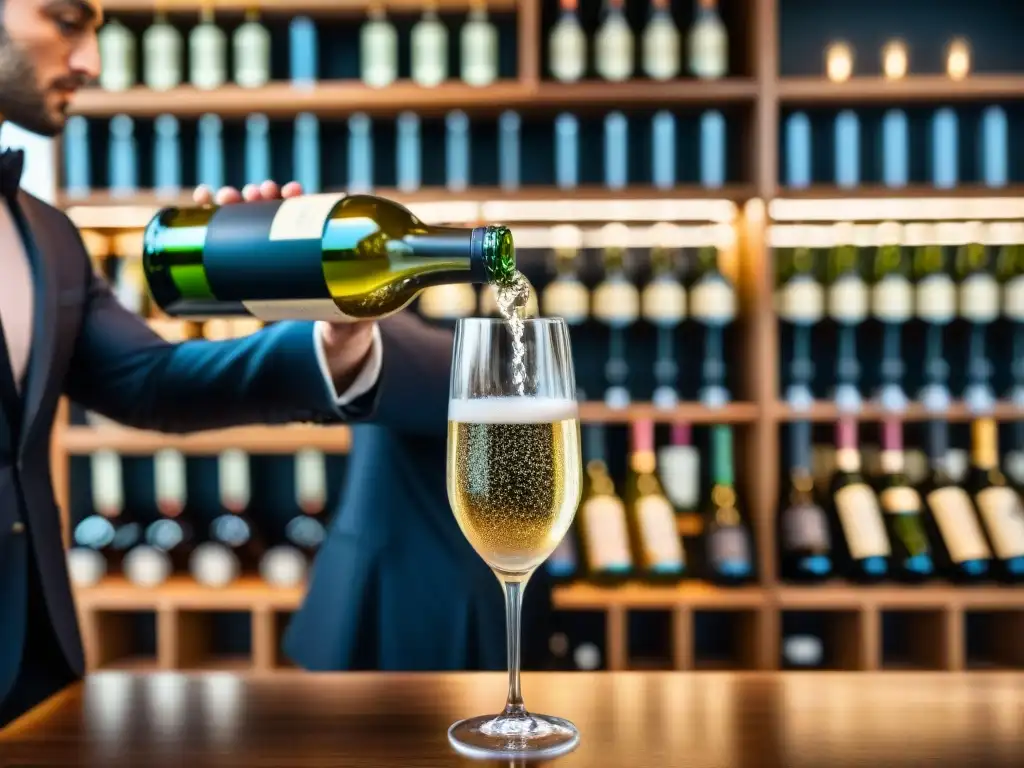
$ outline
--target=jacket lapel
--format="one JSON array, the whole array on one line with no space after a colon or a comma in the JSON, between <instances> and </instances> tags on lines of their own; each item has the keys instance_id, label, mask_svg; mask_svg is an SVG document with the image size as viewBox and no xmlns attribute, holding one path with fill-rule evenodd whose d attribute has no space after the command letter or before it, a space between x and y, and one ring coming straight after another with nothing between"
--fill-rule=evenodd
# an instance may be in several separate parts
<instances>
[{"instance_id":1,"label":"jacket lapel","mask_svg":"<svg viewBox=\"0 0 1024 768\"><path fill-rule=\"evenodd\" d=\"M59 289L53 226L47 226L44 208L23 192L19 192L16 203L11 205L12 212L19 224L25 248L32 262L35 285L35 301L32 348L24 392L25 408L20 437L20 447L24 448L35 427L50 377L54 360L56 333L59 316Z\"/></svg>"}]
</instances>

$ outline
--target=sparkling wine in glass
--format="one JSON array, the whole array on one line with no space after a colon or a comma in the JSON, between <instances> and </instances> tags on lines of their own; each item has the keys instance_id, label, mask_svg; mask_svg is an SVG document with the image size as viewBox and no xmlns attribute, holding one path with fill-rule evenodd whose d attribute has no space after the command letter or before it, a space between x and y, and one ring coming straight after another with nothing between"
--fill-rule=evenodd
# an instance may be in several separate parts
<instances>
[{"instance_id":1,"label":"sparkling wine in glass","mask_svg":"<svg viewBox=\"0 0 1024 768\"><path fill-rule=\"evenodd\" d=\"M505 593L509 682L507 702L501 714L477 716L453 724L448 738L458 752L475 758L550 758L573 750L580 740L576 727L566 719L526 711L520 685L520 621L523 593L531 576L555 550L571 526L581 496L582 469L576 388L567 326L561 318L527 319L511 324L502 319L460 318L456 327L448 419L447 480L449 501L463 534L496 575ZM521 331L522 344L512 342Z\"/></svg>"}]
</instances>

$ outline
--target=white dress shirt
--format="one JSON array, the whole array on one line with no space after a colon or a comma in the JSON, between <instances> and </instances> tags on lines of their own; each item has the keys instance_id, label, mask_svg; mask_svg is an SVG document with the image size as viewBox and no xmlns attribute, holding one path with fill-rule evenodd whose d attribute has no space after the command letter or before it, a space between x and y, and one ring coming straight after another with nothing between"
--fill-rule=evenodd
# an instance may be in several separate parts
<instances>
[{"instance_id":1,"label":"white dress shirt","mask_svg":"<svg viewBox=\"0 0 1024 768\"><path fill-rule=\"evenodd\" d=\"M34 301L33 279L29 260L21 239L20 233L6 202L0 202L0 316L16 385L20 390L29 360L32 342ZM382 360L382 344L378 325L374 325L371 350L363 368L346 392L338 393L328 369L320 328L315 325L313 342L319 364L329 392L335 396L337 407L343 407L372 389L380 375Z\"/></svg>"}]
</instances>

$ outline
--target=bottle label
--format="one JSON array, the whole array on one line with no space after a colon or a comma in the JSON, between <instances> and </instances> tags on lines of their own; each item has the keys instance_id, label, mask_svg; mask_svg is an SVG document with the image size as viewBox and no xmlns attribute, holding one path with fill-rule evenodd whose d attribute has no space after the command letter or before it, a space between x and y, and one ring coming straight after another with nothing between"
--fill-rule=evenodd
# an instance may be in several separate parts
<instances>
[{"instance_id":1,"label":"bottle label","mask_svg":"<svg viewBox=\"0 0 1024 768\"><path fill-rule=\"evenodd\" d=\"M921 508L921 501L918 492L910 486L884 488L880 495L880 501L883 511L889 514L898 514L919 512Z\"/></svg>"},{"instance_id":2,"label":"bottle label","mask_svg":"<svg viewBox=\"0 0 1024 768\"><path fill-rule=\"evenodd\" d=\"M829 313L832 318L850 323L862 322L868 316L869 304L868 290L865 283L860 277L847 275L839 278L829 288Z\"/></svg>"},{"instance_id":3,"label":"bottle label","mask_svg":"<svg viewBox=\"0 0 1024 768\"><path fill-rule=\"evenodd\" d=\"M673 280L657 280L647 284L642 293L642 313L645 319L653 323L670 322L681 322L686 316L686 295L685 290L681 284Z\"/></svg>"},{"instance_id":4,"label":"bottle label","mask_svg":"<svg viewBox=\"0 0 1024 768\"><path fill-rule=\"evenodd\" d=\"M1009 279L1004 285L1003 290L1003 311L1006 316L1011 319L1019 322L1024 320L1024 275L1019 275Z\"/></svg>"},{"instance_id":5,"label":"bottle label","mask_svg":"<svg viewBox=\"0 0 1024 768\"><path fill-rule=\"evenodd\" d=\"M824 289L820 283L812 278L801 278L787 281L778 291L778 311L781 318L793 323L805 323L810 324L820 321L824 313Z\"/></svg>"},{"instance_id":6,"label":"bottle label","mask_svg":"<svg viewBox=\"0 0 1024 768\"><path fill-rule=\"evenodd\" d=\"M600 320L610 325L623 325L635 322L639 315L640 300L638 291L635 285L625 280L610 280L597 285L593 295L593 308L595 316Z\"/></svg>"},{"instance_id":7,"label":"bottle label","mask_svg":"<svg viewBox=\"0 0 1024 768\"><path fill-rule=\"evenodd\" d=\"M549 284L543 294L544 314L548 316L561 317L569 324L576 324L585 321L589 312L590 295L586 287L576 279L558 279Z\"/></svg>"},{"instance_id":8,"label":"bottle label","mask_svg":"<svg viewBox=\"0 0 1024 768\"><path fill-rule=\"evenodd\" d=\"M724 322L731 321L736 315L735 299L735 293L730 285L726 281L717 279L699 281L692 289L690 299L692 316L705 322L712 321Z\"/></svg>"},{"instance_id":9,"label":"bottle label","mask_svg":"<svg viewBox=\"0 0 1024 768\"><path fill-rule=\"evenodd\" d=\"M783 534L786 548L793 549L828 550L831 545L831 538L825 514L819 505L802 503L793 506L786 510L783 519Z\"/></svg>"},{"instance_id":10,"label":"bottle label","mask_svg":"<svg viewBox=\"0 0 1024 768\"><path fill-rule=\"evenodd\" d=\"M935 490L928 496L928 501L951 559L956 563L982 559L987 561L991 556L991 552L986 542L977 517L974 513L969 496L963 489L951 486Z\"/></svg>"},{"instance_id":11,"label":"bottle label","mask_svg":"<svg viewBox=\"0 0 1024 768\"><path fill-rule=\"evenodd\" d=\"M976 499L981 516L989 533L992 546L998 558L1004 560L1024 556L1024 507L1019 496L1013 489L1003 486L985 488L977 494Z\"/></svg>"},{"instance_id":12,"label":"bottle label","mask_svg":"<svg viewBox=\"0 0 1024 768\"><path fill-rule=\"evenodd\" d=\"M991 322L998 316L999 308L999 288L994 276L987 274L971 274L960 285L960 315L971 322Z\"/></svg>"},{"instance_id":13,"label":"bottle label","mask_svg":"<svg viewBox=\"0 0 1024 768\"><path fill-rule=\"evenodd\" d=\"M415 27L412 37L412 79L421 85L432 86L439 84L447 78L448 72L447 35L442 24L436 21L422 21Z\"/></svg>"},{"instance_id":14,"label":"bottle label","mask_svg":"<svg viewBox=\"0 0 1024 768\"><path fill-rule=\"evenodd\" d=\"M248 300L241 303L254 318L267 323L290 320L296 320L336 322L355 322L359 319L344 314L332 299L304 299L300 300Z\"/></svg>"},{"instance_id":15,"label":"bottle label","mask_svg":"<svg viewBox=\"0 0 1024 768\"><path fill-rule=\"evenodd\" d=\"M700 478L699 472L700 464L700 454L695 446L668 446L658 448L658 459L659 477L667 496L678 509L686 510L695 509L699 502Z\"/></svg>"},{"instance_id":16,"label":"bottle label","mask_svg":"<svg viewBox=\"0 0 1024 768\"><path fill-rule=\"evenodd\" d=\"M631 568L631 556L629 546L629 536L626 524L625 510L619 499L608 496L593 497L584 503L582 510L585 526L590 564L592 570L620 572L627 571Z\"/></svg>"},{"instance_id":17,"label":"bottle label","mask_svg":"<svg viewBox=\"0 0 1024 768\"><path fill-rule=\"evenodd\" d=\"M752 569L751 555L748 540L743 529L736 526L730 526L717 529L711 537L709 544L711 561L715 570L721 574L733 577L743 577L749 575Z\"/></svg>"},{"instance_id":18,"label":"bottle label","mask_svg":"<svg viewBox=\"0 0 1024 768\"><path fill-rule=\"evenodd\" d=\"M680 42L678 33L673 23L664 18L659 17L648 24L644 33L643 50L643 67L646 74L650 77L657 80L666 80L676 76L680 68Z\"/></svg>"},{"instance_id":19,"label":"bottle label","mask_svg":"<svg viewBox=\"0 0 1024 768\"><path fill-rule=\"evenodd\" d=\"M674 511L665 498L658 496L646 496L639 499L636 504L636 512L642 539L643 549L650 568L655 571L669 571L678 570L682 567L684 554L675 522Z\"/></svg>"},{"instance_id":20,"label":"bottle label","mask_svg":"<svg viewBox=\"0 0 1024 768\"><path fill-rule=\"evenodd\" d=\"M916 311L919 318L934 323L947 323L953 320L956 315L957 301L955 284L947 274L932 274L924 277L916 284Z\"/></svg>"},{"instance_id":21,"label":"bottle label","mask_svg":"<svg viewBox=\"0 0 1024 768\"><path fill-rule=\"evenodd\" d=\"M429 287L421 293L418 302L419 312L426 317L436 319L455 319L470 316L475 310L477 306L477 293L470 284L451 284L447 285Z\"/></svg>"},{"instance_id":22,"label":"bottle label","mask_svg":"<svg viewBox=\"0 0 1024 768\"><path fill-rule=\"evenodd\" d=\"M863 483L854 483L841 488L834 494L838 515L851 556L857 560L861 560L874 557L887 557L890 553L890 544L876 496L870 487Z\"/></svg>"},{"instance_id":23,"label":"bottle label","mask_svg":"<svg viewBox=\"0 0 1024 768\"><path fill-rule=\"evenodd\" d=\"M272 241L283 240L305 240L310 239L321 240L331 214L336 206L345 198L345 194L331 193L318 193L282 200L275 213L271 225L268 239Z\"/></svg>"},{"instance_id":24,"label":"bottle label","mask_svg":"<svg viewBox=\"0 0 1024 768\"><path fill-rule=\"evenodd\" d=\"M872 307L875 316L881 320L889 322L905 322L913 316L914 310L914 294L912 286L909 280L901 275L890 274L885 276L872 287Z\"/></svg>"},{"instance_id":25,"label":"bottle label","mask_svg":"<svg viewBox=\"0 0 1024 768\"><path fill-rule=\"evenodd\" d=\"M580 79L584 74L586 62L586 39L583 31L576 22L560 21L553 30L550 42L550 65L553 76L563 82L574 82Z\"/></svg>"}]
</instances>

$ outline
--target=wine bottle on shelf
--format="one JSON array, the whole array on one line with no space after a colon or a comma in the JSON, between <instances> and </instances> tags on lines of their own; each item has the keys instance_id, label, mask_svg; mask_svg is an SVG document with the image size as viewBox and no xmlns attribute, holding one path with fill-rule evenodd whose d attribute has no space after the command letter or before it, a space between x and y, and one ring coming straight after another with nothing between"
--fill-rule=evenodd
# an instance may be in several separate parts
<instances>
[{"instance_id":1,"label":"wine bottle on shelf","mask_svg":"<svg viewBox=\"0 0 1024 768\"><path fill-rule=\"evenodd\" d=\"M448 190L454 192L464 192L470 185L471 162L470 144L471 138L469 117L463 110L454 110L446 115L445 122L445 185Z\"/></svg>"},{"instance_id":2,"label":"wine bottle on shelf","mask_svg":"<svg viewBox=\"0 0 1024 768\"><path fill-rule=\"evenodd\" d=\"M914 291L907 273L909 264L903 255L902 242L902 228L895 224L886 224L879 227L880 244L876 251L874 265L874 284L871 291L871 304L872 314L883 326L883 346L881 364L881 383L878 393L878 401L884 409L892 411L904 411L907 404L907 398L902 384L904 369L901 342L902 327L914 314Z\"/></svg>"},{"instance_id":3,"label":"wine bottle on shelf","mask_svg":"<svg viewBox=\"0 0 1024 768\"><path fill-rule=\"evenodd\" d=\"M576 580L580 574L579 549L575 527L568 530L550 557L545 562L545 568L551 581L556 584L565 584Z\"/></svg>"},{"instance_id":4,"label":"wine bottle on shelf","mask_svg":"<svg viewBox=\"0 0 1024 768\"><path fill-rule=\"evenodd\" d=\"M157 197L165 199L180 197L182 185L181 176L181 157L180 127L177 118L169 114L161 114L154 120L153 183L154 192ZM136 259L141 252L141 248L132 254Z\"/></svg>"},{"instance_id":5,"label":"wine bottle on shelf","mask_svg":"<svg viewBox=\"0 0 1024 768\"><path fill-rule=\"evenodd\" d=\"M799 421L789 424L789 467L790 483L779 518L780 569L783 580L798 582L817 582L832 576L834 571L833 545L828 516L815 497L815 486L811 463L811 422Z\"/></svg>"},{"instance_id":6,"label":"wine bottle on shelf","mask_svg":"<svg viewBox=\"0 0 1024 768\"><path fill-rule=\"evenodd\" d=\"M223 186L225 176L221 118L214 114L204 114L199 119L197 129L196 171L199 182L213 189L217 189Z\"/></svg>"},{"instance_id":7,"label":"wine bottle on shelf","mask_svg":"<svg viewBox=\"0 0 1024 768\"><path fill-rule=\"evenodd\" d=\"M643 70L646 75L654 80L665 81L677 77L680 71L680 32L672 17L670 0L651 0L650 15L642 35L642 54Z\"/></svg>"},{"instance_id":8,"label":"wine bottle on shelf","mask_svg":"<svg viewBox=\"0 0 1024 768\"><path fill-rule=\"evenodd\" d=\"M997 270L1002 289L1002 314L1011 325L1011 359L1012 388L1009 394L1009 399L1019 406L1024 406L1024 234L1022 225L1015 233L1017 242L1013 243L1006 243L1001 246L997 262Z\"/></svg>"},{"instance_id":9,"label":"wine bottle on shelf","mask_svg":"<svg viewBox=\"0 0 1024 768\"><path fill-rule=\"evenodd\" d=\"M861 165L860 152L861 140L859 119L854 111L848 109L840 111L836 118L834 128L834 173L836 186L845 189L857 187L860 182L860 169Z\"/></svg>"},{"instance_id":10,"label":"wine bottle on shelf","mask_svg":"<svg viewBox=\"0 0 1024 768\"><path fill-rule=\"evenodd\" d=\"M651 119L651 164L650 168L651 182L654 187L661 189L673 189L677 183L677 132L675 116L667 110L659 110Z\"/></svg>"},{"instance_id":11,"label":"wine bottle on shelf","mask_svg":"<svg viewBox=\"0 0 1024 768\"><path fill-rule=\"evenodd\" d=\"M64 195L69 198L85 198L91 194L92 179L89 144L89 119L81 115L68 116L61 144L63 157L64 185Z\"/></svg>"},{"instance_id":12,"label":"wine bottle on shelf","mask_svg":"<svg viewBox=\"0 0 1024 768\"><path fill-rule=\"evenodd\" d=\"M265 85L270 79L271 38L268 29L261 23L258 8L251 8L246 11L245 20L235 31L233 37L234 59L234 79L238 85L247 88L256 88Z\"/></svg>"},{"instance_id":13,"label":"wine bottle on shelf","mask_svg":"<svg viewBox=\"0 0 1024 768\"><path fill-rule=\"evenodd\" d=\"M736 585L747 582L754 576L754 561L751 533L742 513L734 478L733 430L730 425L714 425L711 429L711 483L708 496L705 501L704 572L709 581L726 585Z\"/></svg>"},{"instance_id":14,"label":"wine bottle on shelf","mask_svg":"<svg viewBox=\"0 0 1024 768\"><path fill-rule=\"evenodd\" d=\"M683 552L692 555L699 551L700 538L703 534L704 522L700 509L700 481L701 463L699 451L692 443L692 430L689 424L682 422L672 424L669 443L659 447L657 454L657 464L662 487L675 509L679 534L683 542Z\"/></svg>"},{"instance_id":15,"label":"wine bottle on shelf","mask_svg":"<svg viewBox=\"0 0 1024 768\"><path fill-rule=\"evenodd\" d=\"M125 558L124 571L127 579L137 587L156 587L163 583L175 572L184 572L187 568L188 560L195 546L194 528L185 513L187 497L186 461L178 450L166 449L158 452L153 456L154 487L159 517L144 528L141 544L132 549Z\"/></svg>"},{"instance_id":16,"label":"wine bottle on shelf","mask_svg":"<svg viewBox=\"0 0 1024 768\"><path fill-rule=\"evenodd\" d=\"M147 88L156 91L165 91L179 86L183 78L183 38L179 30L168 21L162 0L156 5L154 22L143 32L142 47L143 81Z\"/></svg>"},{"instance_id":17,"label":"wine bottle on shelf","mask_svg":"<svg viewBox=\"0 0 1024 768\"><path fill-rule=\"evenodd\" d=\"M909 134L907 114L903 109L894 108L886 111L882 118L881 141L881 176L883 185L887 187L900 188L907 186L909 178Z\"/></svg>"},{"instance_id":18,"label":"wine bottle on shelf","mask_svg":"<svg viewBox=\"0 0 1024 768\"><path fill-rule=\"evenodd\" d=\"M348 190L350 194L367 192L373 189L374 182L373 173L374 164L372 124L371 118L364 113L355 113L348 120L349 137L348 144Z\"/></svg>"},{"instance_id":19,"label":"wine bottle on shelf","mask_svg":"<svg viewBox=\"0 0 1024 768\"><path fill-rule=\"evenodd\" d=\"M832 480L832 500L834 508L836 570L854 581L873 582L885 578L889 573L889 561L892 549L876 493L866 480L861 471L861 454L858 447L857 422L843 416L836 424L836 471Z\"/></svg>"},{"instance_id":20,"label":"wine bottle on shelf","mask_svg":"<svg viewBox=\"0 0 1024 768\"><path fill-rule=\"evenodd\" d=\"M776 291L777 312L782 320L793 326L793 357L790 363L785 398L790 407L797 409L807 409L813 404L814 398L812 386L814 374L812 343L814 328L824 317L824 289L814 270L814 256L810 248L801 247L779 251L776 258L779 268L779 286Z\"/></svg>"},{"instance_id":21,"label":"wine bottle on shelf","mask_svg":"<svg viewBox=\"0 0 1024 768\"><path fill-rule=\"evenodd\" d=\"M838 326L838 344L836 362L834 400L840 411L859 411L862 400L859 386L860 366L857 355L857 330L867 317L869 309L869 291L860 269L858 249L853 240L853 228L849 225L841 224L836 226L836 243L829 262L828 315Z\"/></svg>"},{"instance_id":22,"label":"wine bottle on shelf","mask_svg":"<svg viewBox=\"0 0 1024 768\"><path fill-rule=\"evenodd\" d=\"M623 189L629 184L629 141L628 137L629 123L623 112L615 111L605 115L604 126L604 179L605 187L609 189Z\"/></svg>"},{"instance_id":23,"label":"wine bottle on shelf","mask_svg":"<svg viewBox=\"0 0 1024 768\"><path fill-rule=\"evenodd\" d=\"M599 76L606 80L618 82L628 80L634 73L634 36L624 11L625 0L605 0L605 11L604 18L597 31L595 42L595 67Z\"/></svg>"},{"instance_id":24,"label":"wine bottle on shelf","mask_svg":"<svg viewBox=\"0 0 1024 768\"><path fill-rule=\"evenodd\" d=\"M554 78L562 82L575 82L581 79L586 72L587 52L587 42L585 33L580 22L577 4L578 0L560 0L560 15L552 29L549 40L549 67Z\"/></svg>"},{"instance_id":25,"label":"wine bottle on shelf","mask_svg":"<svg viewBox=\"0 0 1024 768\"><path fill-rule=\"evenodd\" d=\"M634 571L625 504L616 492L614 482L609 474L606 456L605 426L597 424L587 424L583 428L585 442L586 472L584 493L576 519L579 535L580 549L587 579L596 583L614 584L630 577Z\"/></svg>"},{"instance_id":26,"label":"wine bottle on shelf","mask_svg":"<svg viewBox=\"0 0 1024 768\"><path fill-rule=\"evenodd\" d=\"M429 0L424 5L423 16L414 24L411 34L411 80L424 87L435 87L448 79L448 30L438 16L436 0Z\"/></svg>"},{"instance_id":27,"label":"wine bottle on shelf","mask_svg":"<svg viewBox=\"0 0 1024 768\"><path fill-rule=\"evenodd\" d=\"M293 176L301 185L305 194L315 194L321 192L321 173L320 130L319 121L316 115L310 112L304 112L296 115L294 127L293 156Z\"/></svg>"},{"instance_id":28,"label":"wine bottle on shelf","mask_svg":"<svg viewBox=\"0 0 1024 768\"><path fill-rule=\"evenodd\" d=\"M296 502L299 509L285 524L284 541L268 549L261 559L259 569L264 582L278 588L298 587L305 581L311 561L326 537L327 511L327 484L326 459L322 451L314 449L303 449L295 454L295 478Z\"/></svg>"},{"instance_id":29,"label":"wine bottle on shelf","mask_svg":"<svg viewBox=\"0 0 1024 768\"><path fill-rule=\"evenodd\" d=\"M203 90L213 90L223 85L227 78L227 46L225 33L215 24L213 0L203 0L200 16L200 22L189 34L189 45L190 82L195 88Z\"/></svg>"},{"instance_id":30,"label":"wine bottle on shelf","mask_svg":"<svg viewBox=\"0 0 1024 768\"><path fill-rule=\"evenodd\" d=\"M248 183L258 184L272 176L271 167L270 128L269 120L265 114L257 113L252 113L245 119L245 175Z\"/></svg>"},{"instance_id":31,"label":"wine bottle on shelf","mask_svg":"<svg viewBox=\"0 0 1024 768\"><path fill-rule=\"evenodd\" d=\"M500 226L460 227L426 225L403 206L377 197L363 195L321 194L252 203L242 206L166 208L156 214L145 230L143 265L152 297L161 310L172 317L250 316L267 322L289 319L345 321L383 317L402 310L427 286L461 282L507 284L515 275L515 251L510 230ZM259 253L262 267L257 276L239 255ZM351 262L358 259L363 267L357 277L350 274ZM380 250L370 264L370 242ZM372 230L388 234L367 240ZM205 279L216 268L217 282ZM224 230L236 235L223 241ZM323 260L328 249L332 258Z\"/></svg>"},{"instance_id":32,"label":"wine bottle on shelf","mask_svg":"<svg viewBox=\"0 0 1024 768\"><path fill-rule=\"evenodd\" d=\"M369 4L367 20L362 25L360 36L360 52L361 78L366 85L375 88L381 88L392 84L398 76L398 36L394 26L386 16L384 6L379 0L375 0Z\"/></svg>"},{"instance_id":33,"label":"wine bottle on shelf","mask_svg":"<svg viewBox=\"0 0 1024 768\"><path fill-rule=\"evenodd\" d=\"M968 476L967 489L973 496L993 554L993 575L1003 581L1013 583L1024 583L1024 507L1019 494L1010 484L1000 468L997 425L993 418L977 418L972 425L972 465Z\"/></svg>"},{"instance_id":34,"label":"wine bottle on shelf","mask_svg":"<svg viewBox=\"0 0 1024 768\"><path fill-rule=\"evenodd\" d=\"M522 119L518 113L510 109L501 113L498 120L498 179L499 187L505 191L514 191L520 189L521 179L521 135Z\"/></svg>"},{"instance_id":35,"label":"wine bottle on shelf","mask_svg":"<svg viewBox=\"0 0 1024 768\"><path fill-rule=\"evenodd\" d=\"M556 117L554 125L555 139L555 184L560 189L571 189L577 187L579 183L579 121L573 114L561 114Z\"/></svg>"},{"instance_id":36,"label":"wine bottle on shelf","mask_svg":"<svg viewBox=\"0 0 1024 768\"><path fill-rule=\"evenodd\" d=\"M707 407L721 407L732 398L727 383L724 343L725 328L736 318L736 300L734 286L719 267L719 251L714 245L699 248L696 278L690 289L690 313L697 322L704 327L704 353L700 399Z\"/></svg>"},{"instance_id":37,"label":"wine bottle on shelf","mask_svg":"<svg viewBox=\"0 0 1024 768\"><path fill-rule=\"evenodd\" d=\"M555 277L544 289L542 297L543 315L550 317L562 317L568 325L579 325L588 319L590 307L590 292L580 279L578 273L579 250L582 246L582 234L578 227L571 225L558 225L552 229L554 269Z\"/></svg>"},{"instance_id":38,"label":"wine bottle on shelf","mask_svg":"<svg viewBox=\"0 0 1024 768\"><path fill-rule=\"evenodd\" d=\"M728 39L727 32L718 12L716 0L699 0L699 11L689 34L689 65L691 73L702 79L717 79L724 76L728 69Z\"/></svg>"},{"instance_id":39,"label":"wine bottle on shelf","mask_svg":"<svg viewBox=\"0 0 1024 768\"><path fill-rule=\"evenodd\" d=\"M627 274L625 261L628 232L622 225L607 225L604 229L604 277L593 293L592 311L597 320L609 327L609 351L606 366L607 385L605 400L610 407L619 408L627 406L631 399L627 386L629 369L626 357L626 329L638 320L640 305L639 291Z\"/></svg>"},{"instance_id":40,"label":"wine bottle on shelf","mask_svg":"<svg viewBox=\"0 0 1024 768\"><path fill-rule=\"evenodd\" d=\"M948 443L948 423L936 420L929 422L928 447L931 472L923 488L923 494L930 513L925 519L933 546L937 571L948 579L958 582L975 582L987 578L991 570L992 554L973 503L967 492L957 484L957 480L949 468Z\"/></svg>"},{"instance_id":41,"label":"wine bottle on shelf","mask_svg":"<svg viewBox=\"0 0 1024 768\"><path fill-rule=\"evenodd\" d=\"M111 118L109 125L110 137L108 163L109 171L108 175L110 195L114 197L132 197L138 193L138 155L134 120L126 114L118 114Z\"/></svg>"},{"instance_id":42,"label":"wine bottle on shelf","mask_svg":"<svg viewBox=\"0 0 1024 768\"><path fill-rule=\"evenodd\" d=\"M677 252L674 247L678 242L678 228L672 225L658 225L657 245L651 250L652 277L641 293L641 314L646 321L657 328L657 356L654 367L656 385L651 401L658 407L673 408L679 400L677 388L678 368L675 357L675 333L686 317L686 292L677 274L675 259Z\"/></svg>"},{"instance_id":43,"label":"wine bottle on shelf","mask_svg":"<svg viewBox=\"0 0 1024 768\"><path fill-rule=\"evenodd\" d=\"M294 16L289 25L289 66L291 83L293 87L302 88L311 88L317 80L318 65L318 40L315 22L308 16L304 15Z\"/></svg>"},{"instance_id":44,"label":"wine bottle on shelf","mask_svg":"<svg viewBox=\"0 0 1024 768\"><path fill-rule=\"evenodd\" d=\"M888 419L883 423L881 465L883 475L879 485L879 499L892 548L891 575L899 581L917 582L932 577L936 571L931 545L923 518L926 513L919 493L913 486L905 471L905 458L903 448L902 425L897 419Z\"/></svg>"},{"instance_id":45,"label":"wine bottle on shelf","mask_svg":"<svg viewBox=\"0 0 1024 768\"><path fill-rule=\"evenodd\" d=\"M986 338L988 326L997 319L999 312L999 287L991 268L988 249L982 242L982 227L978 223L966 226L966 242L957 249L956 270L959 282L959 300L960 316L971 326L967 366L967 384L963 396L969 408L975 412L990 411L994 404L995 398L991 384L991 364L986 354Z\"/></svg>"},{"instance_id":46,"label":"wine bottle on shelf","mask_svg":"<svg viewBox=\"0 0 1024 768\"><path fill-rule=\"evenodd\" d=\"M499 42L497 29L489 17L485 0L470 0L470 8L468 16L461 30L461 79L469 85L481 87L492 84L498 77L498 64Z\"/></svg>"},{"instance_id":47,"label":"wine bottle on shelf","mask_svg":"<svg viewBox=\"0 0 1024 768\"><path fill-rule=\"evenodd\" d=\"M813 139L810 120L806 112L795 112L786 119L784 131L785 141L785 174L786 186L793 188L805 188L810 186L812 182L812 175Z\"/></svg>"},{"instance_id":48,"label":"wine bottle on shelf","mask_svg":"<svg viewBox=\"0 0 1024 768\"><path fill-rule=\"evenodd\" d=\"M944 328L955 319L957 310L957 294L956 287L946 267L945 251L938 238L938 229L933 225L926 225L920 232L920 243L916 248L914 266L916 315L925 325L924 378L926 382L917 396L925 408L936 413L947 410L950 401L949 376L949 367L943 352Z\"/></svg>"},{"instance_id":49,"label":"wine bottle on shelf","mask_svg":"<svg viewBox=\"0 0 1024 768\"><path fill-rule=\"evenodd\" d=\"M1009 167L1008 127L1006 112L1002 107L993 105L985 108L981 115L979 137L979 166L983 184L987 187L1006 187Z\"/></svg>"},{"instance_id":50,"label":"wine bottle on shelf","mask_svg":"<svg viewBox=\"0 0 1024 768\"><path fill-rule=\"evenodd\" d=\"M636 420L631 425L632 443L624 497L628 508L636 576L646 581L670 583L679 581L686 573L686 558L677 528L674 510L662 489L656 473L655 433L653 420Z\"/></svg>"},{"instance_id":51,"label":"wine bottle on shelf","mask_svg":"<svg viewBox=\"0 0 1024 768\"><path fill-rule=\"evenodd\" d=\"M111 18L103 25L97 35L101 61L99 84L102 89L109 91L125 91L136 84L136 60L135 39L131 31L116 18Z\"/></svg>"}]
</instances>

